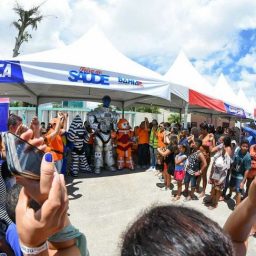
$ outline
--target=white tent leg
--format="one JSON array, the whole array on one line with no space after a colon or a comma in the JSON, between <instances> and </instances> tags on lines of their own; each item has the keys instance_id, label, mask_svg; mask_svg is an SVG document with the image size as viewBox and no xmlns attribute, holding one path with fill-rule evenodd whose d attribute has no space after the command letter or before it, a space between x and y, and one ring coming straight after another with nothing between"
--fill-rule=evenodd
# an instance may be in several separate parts
<instances>
[{"instance_id":1,"label":"white tent leg","mask_svg":"<svg viewBox=\"0 0 256 256\"><path fill-rule=\"evenodd\" d=\"M184 111L185 109L184 114L184 129L187 129L188 127L187 123L188 115L188 103L185 104L185 108Z\"/></svg>"}]
</instances>

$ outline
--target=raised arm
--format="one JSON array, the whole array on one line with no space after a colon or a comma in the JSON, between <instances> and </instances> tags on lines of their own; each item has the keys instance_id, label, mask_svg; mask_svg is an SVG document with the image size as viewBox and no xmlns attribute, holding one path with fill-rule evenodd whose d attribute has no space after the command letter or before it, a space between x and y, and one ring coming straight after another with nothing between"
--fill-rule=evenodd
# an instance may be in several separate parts
<instances>
[{"instance_id":1,"label":"raised arm","mask_svg":"<svg viewBox=\"0 0 256 256\"><path fill-rule=\"evenodd\" d=\"M254 179L250 186L248 197L241 202L235 209L229 217L226 222L224 226L224 230L231 238L233 242L236 251L236 255L242 256L246 255L247 245L247 241L251 231L252 227L256 222L256 206L255 208L256 202L256 179Z\"/></svg>"}]
</instances>

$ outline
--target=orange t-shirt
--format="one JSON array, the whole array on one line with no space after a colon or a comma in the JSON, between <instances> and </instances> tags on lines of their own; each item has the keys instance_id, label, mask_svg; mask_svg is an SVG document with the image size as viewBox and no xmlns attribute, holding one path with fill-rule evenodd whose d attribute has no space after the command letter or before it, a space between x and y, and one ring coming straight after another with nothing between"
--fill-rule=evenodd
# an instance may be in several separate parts
<instances>
[{"instance_id":1,"label":"orange t-shirt","mask_svg":"<svg viewBox=\"0 0 256 256\"><path fill-rule=\"evenodd\" d=\"M164 142L164 136L165 132L163 131L164 132L157 131L158 145L159 148L165 147L166 146Z\"/></svg>"},{"instance_id":2,"label":"orange t-shirt","mask_svg":"<svg viewBox=\"0 0 256 256\"><path fill-rule=\"evenodd\" d=\"M63 159L63 154L61 154L64 152L64 147L62 139L62 136L58 134L55 138L51 139L49 135L55 130L52 129L51 128L46 136L46 140L47 138L48 145L51 149L52 150L51 153L52 153L54 161L57 161ZM52 151L54 150L55 150L62 153L56 153L58 152Z\"/></svg>"},{"instance_id":3,"label":"orange t-shirt","mask_svg":"<svg viewBox=\"0 0 256 256\"><path fill-rule=\"evenodd\" d=\"M138 137L138 144L149 144L149 133L147 129L139 128L138 128L136 132L136 134Z\"/></svg>"}]
</instances>

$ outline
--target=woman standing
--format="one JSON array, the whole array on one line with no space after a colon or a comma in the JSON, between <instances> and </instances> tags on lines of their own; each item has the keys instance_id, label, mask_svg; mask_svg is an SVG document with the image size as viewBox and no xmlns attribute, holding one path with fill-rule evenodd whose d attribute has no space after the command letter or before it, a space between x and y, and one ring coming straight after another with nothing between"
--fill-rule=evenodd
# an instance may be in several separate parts
<instances>
[{"instance_id":1,"label":"woman standing","mask_svg":"<svg viewBox=\"0 0 256 256\"><path fill-rule=\"evenodd\" d=\"M213 162L210 177L210 181L208 182L212 184L212 186L211 195L209 199L204 201L206 204L210 204L208 208L209 209L211 210L218 207L218 202L222 194L222 192L225 186L226 178L227 180L227 175L230 169L231 163L232 150L231 147L231 141L230 137L226 136L219 138L221 139L219 140L224 142L220 144L212 149L212 152L216 152L213 158Z\"/></svg>"},{"instance_id":2,"label":"woman standing","mask_svg":"<svg viewBox=\"0 0 256 256\"><path fill-rule=\"evenodd\" d=\"M170 189L171 179L171 174L172 176L174 175L175 163L175 155L177 154L178 150L178 140L177 136L173 135L170 138L170 142L166 149L164 148L159 148L157 149L159 154L163 157L164 157L164 163L163 174L165 187L166 191L169 187Z\"/></svg>"},{"instance_id":3,"label":"woman standing","mask_svg":"<svg viewBox=\"0 0 256 256\"><path fill-rule=\"evenodd\" d=\"M200 134L199 139L203 140L202 141L202 143L201 150L206 160L207 165L202 175L203 183L203 189L199 197L204 197L207 184L207 171L210 164L211 159L210 156L211 149L215 146L215 141L214 136L212 133L208 133L208 124L204 122L200 124ZM198 193L201 180L201 177L199 177L197 181L197 187L196 189Z\"/></svg>"}]
</instances>

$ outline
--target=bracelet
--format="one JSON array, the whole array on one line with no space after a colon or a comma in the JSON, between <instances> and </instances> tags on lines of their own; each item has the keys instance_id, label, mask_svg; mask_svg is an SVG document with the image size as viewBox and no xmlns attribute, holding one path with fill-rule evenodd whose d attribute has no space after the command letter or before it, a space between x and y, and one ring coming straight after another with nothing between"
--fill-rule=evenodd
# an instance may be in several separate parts
<instances>
[{"instance_id":1,"label":"bracelet","mask_svg":"<svg viewBox=\"0 0 256 256\"><path fill-rule=\"evenodd\" d=\"M47 241L45 242L41 245L42 246L31 248L32 247L28 247L24 245L20 242L20 248L23 254L25 254L36 255L48 249L48 245Z\"/></svg>"}]
</instances>

